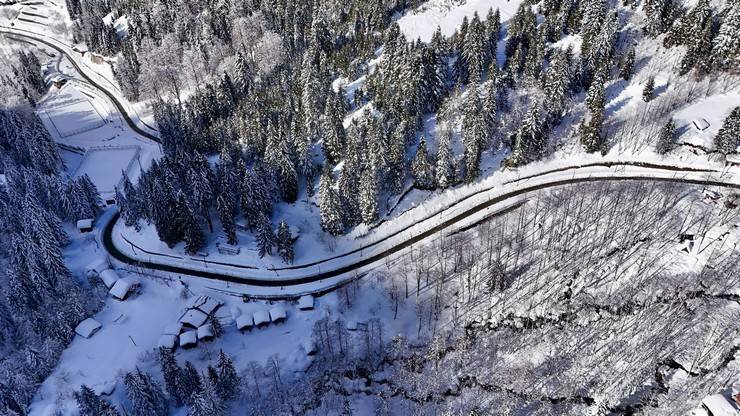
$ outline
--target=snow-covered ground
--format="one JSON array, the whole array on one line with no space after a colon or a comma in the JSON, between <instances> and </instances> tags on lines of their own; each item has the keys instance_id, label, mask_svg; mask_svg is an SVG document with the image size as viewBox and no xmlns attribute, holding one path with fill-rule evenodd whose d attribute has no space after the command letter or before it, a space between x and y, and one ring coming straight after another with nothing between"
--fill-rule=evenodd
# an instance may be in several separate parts
<instances>
[{"instance_id":1,"label":"snow-covered ground","mask_svg":"<svg viewBox=\"0 0 740 416\"><path fill-rule=\"evenodd\" d=\"M410 42L419 38L424 42L430 41L438 26L444 35L450 37L466 17L470 20L476 12L484 20L488 12L491 9L500 11L502 24L506 22L514 15L522 0L470 0L466 1L446 0L430 0L398 19L398 23L402 32Z\"/></svg>"}]
</instances>

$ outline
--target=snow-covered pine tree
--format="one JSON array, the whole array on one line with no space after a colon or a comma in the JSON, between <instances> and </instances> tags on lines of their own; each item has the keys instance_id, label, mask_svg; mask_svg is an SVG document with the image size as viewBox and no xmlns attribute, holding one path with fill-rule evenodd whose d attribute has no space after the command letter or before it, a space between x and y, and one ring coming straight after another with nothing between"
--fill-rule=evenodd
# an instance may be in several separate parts
<instances>
[{"instance_id":1,"label":"snow-covered pine tree","mask_svg":"<svg viewBox=\"0 0 740 416\"><path fill-rule=\"evenodd\" d=\"M737 148L740 135L740 107L735 107L725 120L720 130L714 139L715 149L719 152L726 155L727 154L735 152Z\"/></svg>"},{"instance_id":2,"label":"snow-covered pine tree","mask_svg":"<svg viewBox=\"0 0 740 416\"><path fill-rule=\"evenodd\" d=\"M361 222L361 215L359 201L359 194L360 176L363 163L361 155L362 151L357 129L353 129L353 133L349 139L345 150L344 163L338 177L336 189L338 195L341 203L343 219L343 224L348 227L353 227Z\"/></svg>"},{"instance_id":3,"label":"snow-covered pine tree","mask_svg":"<svg viewBox=\"0 0 740 416\"><path fill-rule=\"evenodd\" d=\"M292 264L294 256L293 238L289 227L285 220L282 220L279 225L278 229L277 238L277 247L278 253L282 259L286 264Z\"/></svg>"},{"instance_id":4,"label":"snow-covered pine tree","mask_svg":"<svg viewBox=\"0 0 740 416\"><path fill-rule=\"evenodd\" d=\"M227 193L222 191L217 198L216 202L216 206L221 224L228 243L233 245L237 244L236 229L235 214L236 208L233 201Z\"/></svg>"},{"instance_id":5,"label":"snow-covered pine tree","mask_svg":"<svg viewBox=\"0 0 740 416\"><path fill-rule=\"evenodd\" d=\"M322 134L323 140L322 145L325 156L330 163L334 164L338 163L341 159L345 144L346 134L342 122L342 113L339 106L338 97L331 96L335 98L329 100L325 112L321 118Z\"/></svg>"},{"instance_id":6,"label":"snow-covered pine tree","mask_svg":"<svg viewBox=\"0 0 740 416\"><path fill-rule=\"evenodd\" d=\"M591 110L588 118L583 121L580 127L580 140L586 151L590 153L596 152L602 148L602 139L601 130L604 118L603 111L604 111L603 107L595 107Z\"/></svg>"},{"instance_id":7,"label":"snow-covered pine tree","mask_svg":"<svg viewBox=\"0 0 740 416\"><path fill-rule=\"evenodd\" d=\"M487 41L485 27L481 21L477 13L475 13L469 25L464 41L462 53L462 57L465 62L469 76L469 81L479 82L483 74L484 69L486 69L490 60L488 54L490 50Z\"/></svg>"},{"instance_id":8,"label":"snow-covered pine tree","mask_svg":"<svg viewBox=\"0 0 740 416\"><path fill-rule=\"evenodd\" d=\"M411 174L414 179L414 184L416 188L424 190L432 190L435 186L435 180L433 168L430 162L425 139L421 138L413 161L411 165Z\"/></svg>"},{"instance_id":9,"label":"snow-covered pine tree","mask_svg":"<svg viewBox=\"0 0 740 416\"><path fill-rule=\"evenodd\" d=\"M461 85L467 84L469 76L469 71L467 65L467 60L465 56L466 42L467 33L469 29L469 20L467 16L465 16L459 28L453 36L452 42L454 46L454 58L452 71L453 75L454 83Z\"/></svg>"},{"instance_id":10,"label":"snow-covered pine tree","mask_svg":"<svg viewBox=\"0 0 740 416\"><path fill-rule=\"evenodd\" d=\"M73 393L81 416L118 416L119 412L108 402L100 397L91 389L87 386L83 384L79 391Z\"/></svg>"},{"instance_id":11,"label":"snow-covered pine tree","mask_svg":"<svg viewBox=\"0 0 740 416\"><path fill-rule=\"evenodd\" d=\"M544 88L545 96L547 101L545 107L547 111L547 122L556 123L560 120L565 110L571 78L570 62L568 52L564 51L558 51L555 54L549 67L545 73Z\"/></svg>"},{"instance_id":12,"label":"snow-covered pine tree","mask_svg":"<svg viewBox=\"0 0 740 416\"><path fill-rule=\"evenodd\" d=\"M232 359L220 349L220 351L216 367L218 372L218 383L216 386L217 393L222 400L230 400L238 396L240 390L241 380L236 370Z\"/></svg>"},{"instance_id":13,"label":"snow-covered pine tree","mask_svg":"<svg viewBox=\"0 0 740 416\"><path fill-rule=\"evenodd\" d=\"M216 387L209 377L203 377L202 388L199 392L194 393L190 409L189 416L219 416L223 414L224 408L223 400L219 396Z\"/></svg>"},{"instance_id":14,"label":"snow-covered pine tree","mask_svg":"<svg viewBox=\"0 0 740 416\"><path fill-rule=\"evenodd\" d=\"M165 388L170 397L177 405L181 405L185 403L190 393L191 392L184 391L181 378L182 376L182 371L178 365L174 354L171 349L165 348L160 348L158 356L161 370L165 384Z\"/></svg>"},{"instance_id":15,"label":"snow-covered pine tree","mask_svg":"<svg viewBox=\"0 0 740 416\"><path fill-rule=\"evenodd\" d=\"M607 6L605 0L593 0L589 1L581 2L582 13L581 30L581 35L583 39L581 46L581 52L582 56L588 55L589 51L592 47L601 31L607 16Z\"/></svg>"},{"instance_id":16,"label":"snow-covered pine tree","mask_svg":"<svg viewBox=\"0 0 740 416\"><path fill-rule=\"evenodd\" d=\"M453 163L453 156L451 147L452 131L446 123L442 123L438 128L437 146L436 161L435 165L436 183L439 188L445 189L455 182L455 167Z\"/></svg>"},{"instance_id":17,"label":"snow-covered pine tree","mask_svg":"<svg viewBox=\"0 0 740 416\"><path fill-rule=\"evenodd\" d=\"M176 218L170 218L169 221L174 221L178 224L181 235L186 245L186 252L191 255L196 254L206 241L200 225L197 220L195 214L183 192L179 191L177 199L177 207Z\"/></svg>"},{"instance_id":18,"label":"snow-covered pine tree","mask_svg":"<svg viewBox=\"0 0 740 416\"><path fill-rule=\"evenodd\" d=\"M369 225L373 223L377 220L379 210L378 205L379 192L378 191L378 180L375 168L369 167L364 170L361 177L360 186L360 195L359 200L362 219L362 222Z\"/></svg>"},{"instance_id":19,"label":"snow-covered pine tree","mask_svg":"<svg viewBox=\"0 0 740 416\"><path fill-rule=\"evenodd\" d=\"M482 106L486 127L486 136L489 138L493 137L497 129L498 118L497 114L499 106L499 78L492 78L486 85L486 91Z\"/></svg>"},{"instance_id":20,"label":"snow-covered pine tree","mask_svg":"<svg viewBox=\"0 0 740 416\"><path fill-rule=\"evenodd\" d=\"M166 397L157 383L148 374L142 373L138 368L135 372L127 373L124 378L124 383L127 390L127 395L132 405L132 412L136 415L159 416L167 416L169 413L169 408Z\"/></svg>"},{"instance_id":21,"label":"snow-covered pine tree","mask_svg":"<svg viewBox=\"0 0 740 416\"><path fill-rule=\"evenodd\" d=\"M629 80L632 76L634 70L636 55L635 47L631 47L625 56L622 62L620 70L620 77L625 80Z\"/></svg>"},{"instance_id":22,"label":"snow-covered pine tree","mask_svg":"<svg viewBox=\"0 0 740 416\"><path fill-rule=\"evenodd\" d=\"M675 124L671 118L664 126L661 130L658 139L656 146L656 153L663 155L667 153L672 149L675 132Z\"/></svg>"},{"instance_id":23,"label":"snow-covered pine tree","mask_svg":"<svg viewBox=\"0 0 740 416\"><path fill-rule=\"evenodd\" d=\"M487 56L489 61L485 64L490 65L496 62L497 58L497 50L498 42L501 36L501 18L499 9L490 8L487 15L485 23L485 30L487 39Z\"/></svg>"},{"instance_id":24,"label":"snow-covered pine tree","mask_svg":"<svg viewBox=\"0 0 740 416\"><path fill-rule=\"evenodd\" d=\"M545 149L546 143L546 138L543 131L543 127L541 123L539 103L534 102L527 115L524 119L516 135L512 157L512 162L516 165L520 165L537 159L541 157Z\"/></svg>"},{"instance_id":25,"label":"snow-covered pine tree","mask_svg":"<svg viewBox=\"0 0 740 416\"><path fill-rule=\"evenodd\" d=\"M642 98L644 102L648 102L652 100L654 98L654 94L655 82L654 76L650 76L647 80L642 93Z\"/></svg>"},{"instance_id":26,"label":"snow-covered pine tree","mask_svg":"<svg viewBox=\"0 0 740 416\"><path fill-rule=\"evenodd\" d=\"M643 10L646 16L644 29L646 33L654 37L656 37L664 32L671 27L672 21L675 15L674 10L676 6L673 0L651 0L643 2Z\"/></svg>"},{"instance_id":27,"label":"snow-covered pine tree","mask_svg":"<svg viewBox=\"0 0 740 416\"><path fill-rule=\"evenodd\" d=\"M714 24L710 6L708 0L700 0L695 6L682 20L678 27L677 44L687 45L687 50L679 66L679 73L683 75L687 73L693 68L697 68L700 74L706 74L711 68L711 60L712 46L714 31Z\"/></svg>"},{"instance_id":28,"label":"snow-covered pine tree","mask_svg":"<svg viewBox=\"0 0 740 416\"><path fill-rule=\"evenodd\" d=\"M264 257L267 254L272 255L272 250L277 241L274 233L270 219L263 213L259 213L258 218L257 226L255 238L258 249L258 253L260 258Z\"/></svg>"},{"instance_id":29,"label":"snow-covered pine tree","mask_svg":"<svg viewBox=\"0 0 740 416\"><path fill-rule=\"evenodd\" d=\"M605 105L605 94L606 72L606 68L602 67L595 75L592 83L587 92L586 101L587 106L590 112L593 113L600 111Z\"/></svg>"},{"instance_id":30,"label":"snow-covered pine tree","mask_svg":"<svg viewBox=\"0 0 740 416\"><path fill-rule=\"evenodd\" d=\"M190 361L186 361L180 373L180 389L184 403L190 405L193 403L194 395L202 390L202 380L198 371Z\"/></svg>"},{"instance_id":31,"label":"snow-covered pine tree","mask_svg":"<svg viewBox=\"0 0 740 416\"><path fill-rule=\"evenodd\" d=\"M722 69L737 68L740 63L740 3L736 2L729 2L728 7L714 42L712 53L715 65Z\"/></svg>"},{"instance_id":32,"label":"snow-covered pine tree","mask_svg":"<svg viewBox=\"0 0 740 416\"><path fill-rule=\"evenodd\" d=\"M392 132L390 136L388 152L388 162L387 183L386 188L393 194L398 194L403 190L406 173L405 155L406 151L406 146L408 134L408 128L405 122L400 122Z\"/></svg>"},{"instance_id":33,"label":"snow-covered pine tree","mask_svg":"<svg viewBox=\"0 0 740 416\"><path fill-rule=\"evenodd\" d=\"M320 207L321 223L322 229L335 236L343 233L345 227L343 223L342 203L337 192L331 184L325 191L321 193L320 202ZM325 178L322 176L322 189L324 186Z\"/></svg>"},{"instance_id":34,"label":"snow-covered pine tree","mask_svg":"<svg viewBox=\"0 0 740 416\"><path fill-rule=\"evenodd\" d=\"M471 83L467 92L463 117L462 132L462 138L464 149L465 171L464 176L466 182L472 182L478 177L481 154L488 138L489 127L486 119L487 115L484 114L478 93L479 88L477 84Z\"/></svg>"},{"instance_id":35,"label":"snow-covered pine tree","mask_svg":"<svg viewBox=\"0 0 740 416\"><path fill-rule=\"evenodd\" d=\"M242 182L241 203L242 211L246 218L248 226L252 229L257 225L260 213L267 215L272 214L272 195L269 190L272 181L270 176L262 167L258 165L251 170L245 171L244 181Z\"/></svg>"}]
</instances>

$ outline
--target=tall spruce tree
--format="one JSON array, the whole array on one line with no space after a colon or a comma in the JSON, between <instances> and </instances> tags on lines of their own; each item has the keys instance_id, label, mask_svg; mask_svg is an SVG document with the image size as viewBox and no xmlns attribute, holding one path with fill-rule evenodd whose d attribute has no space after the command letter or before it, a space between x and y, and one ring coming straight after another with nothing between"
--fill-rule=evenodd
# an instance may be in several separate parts
<instances>
[{"instance_id":1,"label":"tall spruce tree","mask_svg":"<svg viewBox=\"0 0 740 416\"><path fill-rule=\"evenodd\" d=\"M655 80L653 76L650 76L647 80L642 93L642 98L644 102L648 102L652 100L654 98Z\"/></svg>"},{"instance_id":2,"label":"tall spruce tree","mask_svg":"<svg viewBox=\"0 0 740 416\"><path fill-rule=\"evenodd\" d=\"M430 162L425 139L421 138L418 146L417 151L411 166L411 173L414 180L414 184L416 188L424 190L432 190L435 186L435 180L433 168Z\"/></svg>"},{"instance_id":3,"label":"tall spruce tree","mask_svg":"<svg viewBox=\"0 0 740 416\"><path fill-rule=\"evenodd\" d=\"M439 188L445 189L455 182L455 167L453 163L453 158L451 146L452 132L450 128L445 124L439 126L438 131L439 131L437 143L436 163L435 164L436 183Z\"/></svg>"},{"instance_id":4,"label":"tall spruce tree","mask_svg":"<svg viewBox=\"0 0 740 416\"><path fill-rule=\"evenodd\" d=\"M325 169L321 179L319 195L320 201L320 213L322 229L335 236L343 233L345 227L343 223L342 206L339 196L334 188L334 182L328 169Z\"/></svg>"},{"instance_id":5,"label":"tall spruce tree","mask_svg":"<svg viewBox=\"0 0 740 416\"><path fill-rule=\"evenodd\" d=\"M264 213L260 213L258 219L258 220L255 238L258 249L258 254L260 258L264 257L267 254L272 255L273 246L275 246L277 242L270 220Z\"/></svg>"},{"instance_id":6,"label":"tall spruce tree","mask_svg":"<svg viewBox=\"0 0 740 416\"><path fill-rule=\"evenodd\" d=\"M734 2L730 2L724 18L719 29L713 45L712 55L714 60L714 64L720 68L725 69L736 67L740 64L740 3Z\"/></svg>"},{"instance_id":7,"label":"tall spruce tree","mask_svg":"<svg viewBox=\"0 0 740 416\"><path fill-rule=\"evenodd\" d=\"M278 229L277 238L277 247L278 253L282 259L286 264L293 264L294 255L293 238L289 227L285 220L282 220L279 225Z\"/></svg>"},{"instance_id":8,"label":"tall spruce tree","mask_svg":"<svg viewBox=\"0 0 740 416\"><path fill-rule=\"evenodd\" d=\"M359 199L362 218L362 222L369 225L373 223L377 220L379 211L378 204L379 195L378 188L378 176L375 169L371 167L364 170L361 177L360 190L360 195Z\"/></svg>"},{"instance_id":9,"label":"tall spruce tree","mask_svg":"<svg viewBox=\"0 0 740 416\"><path fill-rule=\"evenodd\" d=\"M109 403L96 394L87 386L83 384L79 391L75 392L74 395L79 411L80 416L118 416L120 413Z\"/></svg>"},{"instance_id":10,"label":"tall spruce tree","mask_svg":"<svg viewBox=\"0 0 740 416\"><path fill-rule=\"evenodd\" d=\"M735 107L725 120L720 130L714 139L714 143L716 150L725 155L736 151L740 135L740 107Z\"/></svg>"},{"instance_id":11,"label":"tall spruce tree","mask_svg":"<svg viewBox=\"0 0 740 416\"><path fill-rule=\"evenodd\" d=\"M514 164L519 165L530 162L539 158L543 155L546 144L546 138L543 131L543 127L541 123L539 103L533 103L527 115L523 121L516 135L512 157Z\"/></svg>"},{"instance_id":12,"label":"tall spruce tree","mask_svg":"<svg viewBox=\"0 0 740 416\"><path fill-rule=\"evenodd\" d=\"M167 416L169 413L169 407L165 396L158 384L149 375L137 370L136 372L128 373L124 378L124 383L127 389L127 394L132 406L133 414L139 415L156 416Z\"/></svg>"},{"instance_id":13,"label":"tall spruce tree","mask_svg":"<svg viewBox=\"0 0 740 416\"><path fill-rule=\"evenodd\" d=\"M216 385L216 390L219 397L223 400L230 400L235 398L239 395L241 380L236 370L232 359L220 349L216 367L218 371L218 382ZM281 223L281 230L284 224L287 229L287 224L283 221Z\"/></svg>"},{"instance_id":14,"label":"tall spruce tree","mask_svg":"<svg viewBox=\"0 0 740 416\"><path fill-rule=\"evenodd\" d=\"M663 155L669 152L673 147L673 142L675 134L675 124L671 118L664 126L661 130L658 139L656 146L656 153Z\"/></svg>"}]
</instances>

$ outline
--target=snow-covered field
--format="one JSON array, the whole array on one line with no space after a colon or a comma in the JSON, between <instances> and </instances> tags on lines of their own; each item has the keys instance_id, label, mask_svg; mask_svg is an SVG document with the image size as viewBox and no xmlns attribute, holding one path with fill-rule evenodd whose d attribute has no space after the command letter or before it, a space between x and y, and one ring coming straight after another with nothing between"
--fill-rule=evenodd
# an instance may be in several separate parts
<instances>
[{"instance_id":1,"label":"snow-covered field","mask_svg":"<svg viewBox=\"0 0 740 416\"><path fill-rule=\"evenodd\" d=\"M89 97L85 97L79 91L75 90L71 93L57 96L55 100L47 100L38 113L47 128L50 132L55 132L54 136L58 141L97 129L105 125L107 114L103 114L94 106Z\"/></svg>"},{"instance_id":2,"label":"snow-covered field","mask_svg":"<svg viewBox=\"0 0 740 416\"><path fill-rule=\"evenodd\" d=\"M79 166L74 172L74 177L79 177L87 174L92 180L103 198L110 197L115 194L115 188L120 186L122 179L122 172L125 172L129 177L134 170L134 166L140 162L139 155L141 149L137 146L124 146L120 147L97 147L89 148L85 154Z\"/></svg>"}]
</instances>

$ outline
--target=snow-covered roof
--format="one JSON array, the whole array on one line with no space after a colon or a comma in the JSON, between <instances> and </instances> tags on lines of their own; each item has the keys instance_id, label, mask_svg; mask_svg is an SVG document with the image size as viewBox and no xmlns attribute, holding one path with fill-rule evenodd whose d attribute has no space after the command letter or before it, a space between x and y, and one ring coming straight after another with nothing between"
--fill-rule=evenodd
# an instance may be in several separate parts
<instances>
[{"instance_id":1,"label":"snow-covered roof","mask_svg":"<svg viewBox=\"0 0 740 416\"><path fill-rule=\"evenodd\" d=\"M713 416L735 416L739 413L735 406L730 403L723 395L719 394L709 396L705 397L702 401L702 404L710 411Z\"/></svg>"},{"instance_id":2,"label":"snow-covered roof","mask_svg":"<svg viewBox=\"0 0 740 416\"><path fill-rule=\"evenodd\" d=\"M357 330L358 324L356 320L352 319L346 322L346 329L352 331Z\"/></svg>"},{"instance_id":3,"label":"snow-covered roof","mask_svg":"<svg viewBox=\"0 0 740 416\"><path fill-rule=\"evenodd\" d=\"M242 315L238 317L237 316L236 322L237 328L240 330L253 327L254 323L252 315L246 314L247 315Z\"/></svg>"},{"instance_id":4,"label":"snow-covered roof","mask_svg":"<svg viewBox=\"0 0 740 416\"><path fill-rule=\"evenodd\" d=\"M314 308L314 299L312 295L304 295L299 298L298 303L299 309L304 310L309 310Z\"/></svg>"},{"instance_id":5,"label":"snow-covered roof","mask_svg":"<svg viewBox=\"0 0 740 416\"><path fill-rule=\"evenodd\" d=\"M0 174L0 185L2 186L6 186L7 184L7 180L5 174Z\"/></svg>"},{"instance_id":6,"label":"snow-covered roof","mask_svg":"<svg viewBox=\"0 0 740 416\"><path fill-rule=\"evenodd\" d=\"M186 347L193 346L197 344L197 332L195 331L187 331L180 334L179 338L179 342L181 347Z\"/></svg>"},{"instance_id":7,"label":"snow-covered roof","mask_svg":"<svg viewBox=\"0 0 740 416\"><path fill-rule=\"evenodd\" d=\"M740 154L727 154L725 158L726 162L736 164L740 164Z\"/></svg>"},{"instance_id":8,"label":"snow-covered roof","mask_svg":"<svg viewBox=\"0 0 740 416\"><path fill-rule=\"evenodd\" d=\"M270 322L270 317L267 311L261 310L259 311L258 311L253 314L254 324L257 325L265 324Z\"/></svg>"},{"instance_id":9,"label":"snow-covered roof","mask_svg":"<svg viewBox=\"0 0 740 416\"><path fill-rule=\"evenodd\" d=\"M124 300L130 291L131 291L135 284L135 282L126 278L117 280L111 289L110 289L109 293L114 297L120 300Z\"/></svg>"},{"instance_id":10,"label":"snow-covered roof","mask_svg":"<svg viewBox=\"0 0 740 416\"><path fill-rule=\"evenodd\" d=\"M77 227L79 231L81 229L92 228L93 224L93 219L82 219L77 221Z\"/></svg>"},{"instance_id":11,"label":"snow-covered roof","mask_svg":"<svg viewBox=\"0 0 740 416\"><path fill-rule=\"evenodd\" d=\"M159 338L158 343L158 347L168 348L169 349L173 349L176 345L178 337L177 335L168 334L164 334Z\"/></svg>"},{"instance_id":12,"label":"snow-covered roof","mask_svg":"<svg viewBox=\"0 0 740 416\"><path fill-rule=\"evenodd\" d=\"M92 272L99 273L106 269L110 267L108 260L105 258L97 258L97 259L88 264L85 269L88 274Z\"/></svg>"},{"instance_id":13,"label":"snow-covered roof","mask_svg":"<svg viewBox=\"0 0 740 416\"><path fill-rule=\"evenodd\" d=\"M200 296L191 303L190 308L196 308L205 313L209 315L224 303L220 300L207 296Z\"/></svg>"},{"instance_id":14,"label":"snow-covered roof","mask_svg":"<svg viewBox=\"0 0 740 416\"><path fill-rule=\"evenodd\" d=\"M96 320L92 318L87 318L78 324L75 329L75 333L85 338L89 338L102 327L102 324Z\"/></svg>"},{"instance_id":15,"label":"snow-covered roof","mask_svg":"<svg viewBox=\"0 0 740 416\"><path fill-rule=\"evenodd\" d=\"M108 268L101 271L99 274L100 279L101 279L107 288L112 289L116 283L120 278L118 274L112 269Z\"/></svg>"},{"instance_id":16,"label":"snow-covered roof","mask_svg":"<svg viewBox=\"0 0 740 416\"><path fill-rule=\"evenodd\" d=\"M272 322L276 322L281 320L285 320L287 318L287 314L285 309L281 306L276 306L269 310L269 312L270 318Z\"/></svg>"},{"instance_id":17,"label":"snow-covered roof","mask_svg":"<svg viewBox=\"0 0 740 416\"><path fill-rule=\"evenodd\" d=\"M214 334L213 329L211 324L205 324L197 329L197 334L198 340L200 340L209 339L214 337Z\"/></svg>"},{"instance_id":18,"label":"snow-covered roof","mask_svg":"<svg viewBox=\"0 0 740 416\"><path fill-rule=\"evenodd\" d=\"M307 355L312 355L316 353L317 351L316 345L314 341L311 339L309 339L303 343L303 347Z\"/></svg>"},{"instance_id":19,"label":"snow-covered roof","mask_svg":"<svg viewBox=\"0 0 740 416\"><path fill-rule=\"evenodd\" d=\"M183 324L189 325L195 328L199 327L205 323L208 317L205 313L197 309L190 309L184 313L179 320Z\"/></svg>"},{"instance_id":20,"label":"snow-covered roof","mask_svg":"<svg viewBox=\"0 0 740 416\"><path fill-rule=\"evenodd\" d=\"M706 119L702 118L696 118L692 120L692 122L697 129L701 131L703 131L709 128L710 124Z\"/></svg>"},{"instance_id":21,"label":"snow-covered roof","mask_svg":"<svg viewBox=\"0 0 740 416\"><path fill-rule=\"evenodd\" d=\"M171 335L175 335L175 336L179 335L182 330L183 324L179 322L171 324L170 324L166 326L163 333L166 334Z\"/></svg>"}]
</instances>

